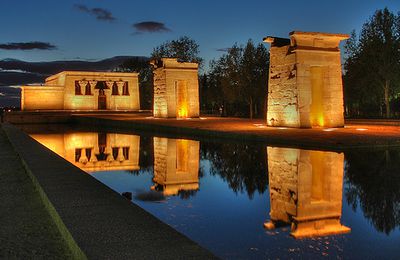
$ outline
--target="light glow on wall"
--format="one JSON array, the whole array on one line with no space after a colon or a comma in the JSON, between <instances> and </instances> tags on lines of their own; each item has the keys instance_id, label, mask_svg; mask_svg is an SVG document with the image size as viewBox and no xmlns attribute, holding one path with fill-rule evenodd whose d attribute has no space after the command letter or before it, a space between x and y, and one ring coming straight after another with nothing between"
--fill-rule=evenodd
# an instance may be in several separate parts
<instances>
[{"instance_id":1,"label":"light glow on wall","mask_svg":"<svg viewBox=\"0 0 400 260\"><path fill-rule=\"evenodd\" d=\"M178 110L178 117L181 118L187 118L188 114L188 112L187 107L183 106L185 107L180 107Z\"/></svg>"},{"instance_id":2,"label":"light glow on wall","mask_svg":"<svg viewBox=\"0 0 400 260\"><path fill-rule=\"evenodd\" d=\"M324 121L323 98L323 87L324 74L323 67L311 67L310 70L311 78L310 76L311 82L311 97L312 99L310 107L310 120L311 126L317 126L324 127Z\"/></svg>"},{"instance_id":3,"label":"light glow on wall","mask_svg":"<svg viewBox=\"0 0 400 260\"><path fill-rule=\"evenodd\" d=\"M179 139L177 140L176 141L176 168L177 172L185 172L188 170L189 144L188 140L184 139Z\"/></svg>"},{"instance_id":4,"label":"light glow on wall","mask_svg":"<svg viewBox=\"0 0 400 260\"><path fill-rule=\"evenodd\" d=\"M177 111L177 117L180 118L187 118L188 116L188 96L187 81L181 80L175 82L176 95Z\"/></svg>"}]
</instances>

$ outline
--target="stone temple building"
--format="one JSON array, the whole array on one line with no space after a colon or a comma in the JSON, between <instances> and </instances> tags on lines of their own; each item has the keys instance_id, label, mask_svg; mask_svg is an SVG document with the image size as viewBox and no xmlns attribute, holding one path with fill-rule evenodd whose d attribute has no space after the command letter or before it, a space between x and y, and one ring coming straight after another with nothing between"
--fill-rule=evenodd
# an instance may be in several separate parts
<instances>
[{"instance_id":1,"label":"stone temple building","mask_svg":"<svg viewBox=\"0 0 400 260\"><path fill-rule=\"evenodd\" d=\"M181 192L197 191L199 188L199 153L200 145L199 141L180 139L175 139L158 137L154 137L154 176L153 180L155 184L151 189L161 191L162 191L165 196L176 195Z\"/></svg>"},{"instance_id":2,"label":"stone temple building","mask_svg":"<svg viewBox=\"0 0 400 260\"><path fill-rule=\"evenodd\" d=\"M273 126L305 128L316 127L344 127L344 114L342 80L342 73L339 43L350 36L343 34L334 34L314 32L303 32L295 31L290 33L290 39L273 37L266 37L263 41L271 44L270 53L270 60L268 92L267 125Z\"/></svg>"},{"instance_id":3,"label":"stone temple building","mask_svg":"<svg viewBox=\"0 0 400 260\"><path fill-rule=\"evenodd\" d=\"M267 147L270 200L270 221L264 224L265 228L269 229L273 229L282 225L291 225L291 230L290 234L296 238L310 237L315 236L323 236L335 234L348 233L351 229L341 224L342 206L343 173L344 165L344 157L343 153L317 151L289 148Z\"/></svg>"},{"instance_id":4,"label":"stone temple building","mask_svg":"<svg viewBox=\"0 0 400 260\"><path fill-rule=\"evenodd\" d=\"M138 73L104 72L68 71L64 71L45 79L45 85L31 86L21 86L21 109L24 110L140 110L138 78Z\"/></svg>"},{"instance_id":5,"label":"stone temple building","mask_svg":"<svg viewBox=\"0 0 400 260\"><path fill-rule=\"evenodd\" d=\"M139 162L140 136L119 134L83 132L81 133L42 134L31 134L30 136L37 141L76 166L87 172L122 170L134 171L140 169Z\"/></svg>"},{"instance_id":6,"label":"stone temple building","mask_svg":"<svg viewBox=\"0 0 400 260\"><path fill-rule=\"evenodd\" d=\"M199 117L199 96L198 73L198 63L180 62L172 58L162 58L162 59L150 61L154 69L154 107L153 109L154 117L163 118L186 118Z\"/></svg>"}]
</instances>

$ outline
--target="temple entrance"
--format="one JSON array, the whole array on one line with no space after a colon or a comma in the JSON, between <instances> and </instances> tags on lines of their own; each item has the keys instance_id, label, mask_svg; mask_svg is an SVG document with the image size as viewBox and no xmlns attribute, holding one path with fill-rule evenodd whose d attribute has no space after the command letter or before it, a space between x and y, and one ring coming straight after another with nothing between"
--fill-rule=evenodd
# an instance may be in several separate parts
<instances>
[{"instance_id":1,"label":"temple entrance","mask_svg":"<svg viewBox=\"0 0 400 260\"><path fill-rule=\"evenodd\" d=\"M310 68L311 91L310 119L310 123L312 127L318 126L323 128L324 124L324 119L323 102L324 68L319 66L311 67Z\"/></svg>"},{"instance_id":2,"label":"temple entrance","mask_svg":"<svg viewBox=\"0 0 400 260\"><path fill-rule=\"evenodd\" d=\"M106 89L109 90L109 88L106 83L105 81L98 81L95 88L99 90L98 103L98 109L101 110L106 110L107 108L107 104Z\"/></svg>"},{"instance_id":3,"label":"temple entrance","mask_svg":"<svg viewBox=\"0 0 400 260\"><path fill-rule=\"evenodd\" d=\"M183 80L179 80L175 82L175 86L176 104L177 113L176 116L178 118L184 118L188 117L188 100L187 81Z\"/></svg>"},{"instance_id":4,"label":"temple entrance","mask_svg":"<svg viewBox=\"0 0 400 260\"><path fill-rule=\"evenodd\" d=\"M107 101L106 96L104 90L105 89L101 89L99 90L98 103L98 108L99 110L103 110L107 109L107 105L106 103Z\"/></svg>"},{"instance_id":5,"label":"temple entrance","mask_svg":"<svg viewBox=\"0 0 400 260\"><path fill-rule=\"evenodd\" d=\"M99 133L98 136L98 140L99 154L96 154L97 160L100 161L106 161L107 157L108 157L108 153L106 153L107 139L107 134L105 133Z\"/></svg>"}]
</instances>

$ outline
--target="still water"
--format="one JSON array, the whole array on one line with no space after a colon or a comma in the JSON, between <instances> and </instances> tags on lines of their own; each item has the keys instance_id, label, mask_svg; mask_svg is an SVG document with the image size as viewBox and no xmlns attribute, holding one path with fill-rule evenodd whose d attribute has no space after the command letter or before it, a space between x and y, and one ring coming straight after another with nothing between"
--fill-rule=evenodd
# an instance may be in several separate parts
<instances>
[{"instance_id":1,"label":"still water","mask_svg":"<svg viewBox=\"0 0 400 260\"><path fill-rule=\"evenodd\" d=\"M74 133L30 134L33 138L119 193L131 193L133 202L220 257L228 259L235 258L351 258L363 259L368 258L400 259L400 149L368 149L339 152L307 150L294 148L270 147L264 144L226 142L217 140L209 141L181 139L143 135L89 132L72 132Z\"/></svg>"}]
</instances>

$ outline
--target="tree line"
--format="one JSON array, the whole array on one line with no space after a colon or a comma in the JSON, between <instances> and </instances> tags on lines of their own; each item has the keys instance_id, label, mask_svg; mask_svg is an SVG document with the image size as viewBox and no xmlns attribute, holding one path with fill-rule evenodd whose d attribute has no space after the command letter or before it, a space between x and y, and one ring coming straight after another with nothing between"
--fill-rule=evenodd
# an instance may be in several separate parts
<instances>
[{"instance_id":1,"label":"tree line","mask_svg":"<svg viewBox=\"0 0 400 260\"><path fill-rule=\"evenodd\" d=\"M385 117L387 118L400 116L400 12L396 15L386 8L382 10L377 10L364 24L359 34L353 31L350 38L345 44L345 50L347 57L344 67L345 74L343 79L344 87L345 107L346 115L350 117Z\"/></svg>"},{"instance_id":2,"label":"tree line","mask_svg":"<svg viewBox=\"0 0 400 260\"><path fill-rule=\"evenodd\" d=\"M266 48L262 43L255 45L252 40L248 40L247 44L243 46L236 44L227 50L227 53L218 58L211 61L209 71L200 76L200 86L201 107L203 111L213 112L217 110L224 116L255 117L264 117L266 110L266 102L267 86L269 66L269 54Z\"/></svg>"},{"instance_id":3,"label":"tree line","mask_svg":"<svg viewBox=\"0 0 400 260\"><path fill-rule=\"evenodd\" d=\"M400 13L396 14L385 8L375 12L364 24L358 34L354 30L345 44L345 58L343 79L345 110L345 117L400 117ZM222 116L254 117L265 118L267 106L269 60L269 53L264 44L254 44L251 39L245 45L235 44L220 57L211 61L207 71L200 73L199 78L200 109L203 114L218 114ZM165 42L153 49L150 59L166 57L172 57L184 62L198 62L202 68L204 61L200 56L199 45L191 38L184 36L172 41ZM140 73L139 77L142 109L152 109L153 91L153 77L151 67L147 61L133 58L118 66L117 71L136 71Z\"/></svg>"}]
</instances>

